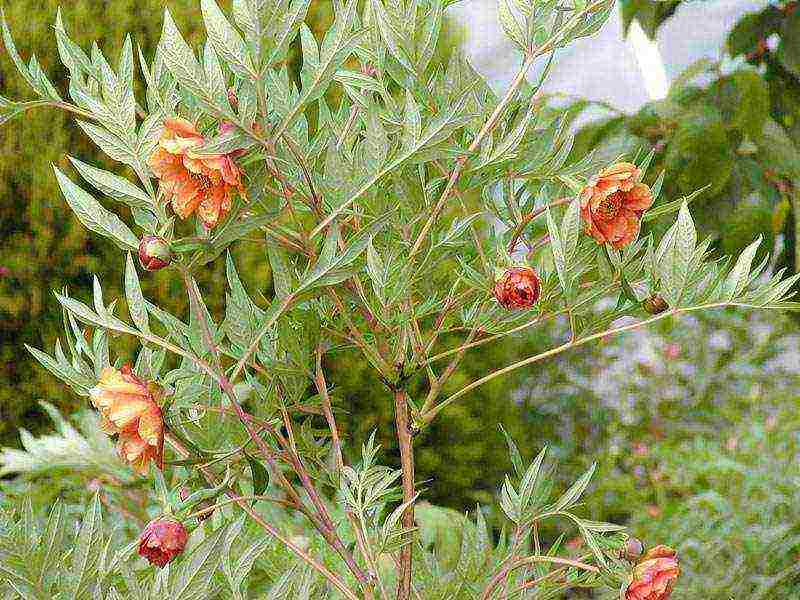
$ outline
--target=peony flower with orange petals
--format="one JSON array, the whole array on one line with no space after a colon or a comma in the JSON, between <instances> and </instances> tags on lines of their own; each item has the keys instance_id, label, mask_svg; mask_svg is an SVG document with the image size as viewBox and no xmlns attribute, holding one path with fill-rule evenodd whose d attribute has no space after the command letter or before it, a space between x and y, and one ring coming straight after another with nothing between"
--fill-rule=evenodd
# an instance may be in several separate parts
<instances>
[{"instance_id":1,"label":"peony flower with orange petals","mask_svg":"<svg viewBox=\"0 0 800 600\"><path fill-rule=\"evenodd\" d=\"M157 402L161 391L157 385L141 381L132 372L128 365L119 370L110 367L103 370L98 384L90 390L91 401L101 414L101 426L106 433L118 436L117 448L121 458L130 464L136 472L142 475L147 474L150 461L155 461L158 467L162 469L164 424L161 410Z\"/></svg>"},{"instance_id":2,"label":"peony flower with orange petals","mask_svg":"<svg viewBox=\"0 0 800 600\"><path fill-rule=\"evenodd\" d=\"M152 564L162 568L185 550L188 539L188 534L182 523L170 518L163 517L152 521L146 526L141 535L138 547L138 553Z\"/></svg>"},{"instance_id":3,"label":"peony flower with orange petals","mask_svg":"<svg viewBox=\"0 0 800 600\"><path fill-rule=\"evenodd\" d=\"M507 310L511 310L531 308L539 299L541 288L540 280L534 269L526 266L508 268L495 283L493 293L498 302Z\"/></svg>"},{"instance_id":4,"label":"peony flower with orange petals","mask_svg":"<svg viewBox=\"0 0 800 600\"><path fill-rule=\"evenodd\" d=\"M680 574L680 569L676 553L673 549L663 545L659 545L651 549L638 561L633 571L633 578L625 593L625 600L667 600L670 596L674 586Z\"/></svg>"},{"instance_id":5,"label":"peony flower with orange petals","mask_svg":"<svg viewBox=\"0 0 800 600\"><path fill-rule=\"evenodd\" d=\"M148 161L159 182L166 201L170 201L174 211L182 220L196 212L207 227L214 227L230 210L233 192L243 193L240 172L231 155L221 154L207 155L196 152L207 141L188 120L177 118L167 118L164 124L164 129L157 148Z\"/></svg>"},{"instance_id":6,"label":"peony flower with orange petals","mask_svg":"<svg viewBox=\"0 0 800 600\"><path fill-rule=\"evenodd\" d=\"M585 231L601 244L609 243L616 249L622 248L637 238L639 232L641 216L653 203L653 197L649 186L641 182L641 170L632 163L620 162L600 171L581 192L581 216L586 225Z\"/></svg>"}]
</instances>

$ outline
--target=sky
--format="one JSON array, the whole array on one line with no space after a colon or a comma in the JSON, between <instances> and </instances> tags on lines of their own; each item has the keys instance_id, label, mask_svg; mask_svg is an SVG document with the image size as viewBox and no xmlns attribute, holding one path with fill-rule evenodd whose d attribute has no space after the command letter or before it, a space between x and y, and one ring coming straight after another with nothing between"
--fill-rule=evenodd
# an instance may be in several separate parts
<instances>
[{"instance_id":1,"label":"sky","mask_svg":"<svg viewBox=\"0 0 800 600\"><path fill-rule=\"evenodd\" d=\"M595 36L579 40L557 54L555 67L544 87L544 92L572 95L609 104L618 109L629 113L634 112L645 102L665 96L670 81L688 66L702 58L719 59L726 34L743 14L759 10L768 4L767 0L696 0L682 3L674 15L663 24L655 41L648 40L637 24L632 27L627 38L623 39L620 14L618 9ZM517 52L502 30L498 20L496 0L464 0L452 8L454 16L465 26L467 52L475 68L499 89L505 87L514 75L520 60ZM534 69L529 78L537 77Z\"/></svg>"}]
</instances>

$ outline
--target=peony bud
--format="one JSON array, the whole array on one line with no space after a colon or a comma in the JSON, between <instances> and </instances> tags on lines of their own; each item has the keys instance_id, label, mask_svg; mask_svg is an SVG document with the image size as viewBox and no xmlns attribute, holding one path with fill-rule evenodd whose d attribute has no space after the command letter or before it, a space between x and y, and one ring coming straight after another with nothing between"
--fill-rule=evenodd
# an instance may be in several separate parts
<instances>
[{"instance_id":1,"label":"peony bud","mask_svg":"<svg viewBox=\"0 0 800 600\"><path fill-rule=\"evenodd\" d=\"M669 306L662 296L655 294L645 300L642 304L643 307L646 312L652 315L660 314L669 308Z\"/></svg>"},{"instance_id":2,"label":"peony bud","mask_svg":"<svg viewBox=\"0 0 800 600\"><path fill-rule=\"evenodd\" d=\"M495 284L494 295L498 302L505 308L509 310L528 308L532 307L538 301L540 294L540 281L538 276L532 268L526 267L513 267L506 270Z\"/></svg>"},{"instance_id":3,"label":"peony bud","mask_svg":"<svg viewBox=\"0 0 800 600\"><path fill-rule=\"evenodd\" d=\"M676 553L673 549L663 545L659 545L648 551L639 561L633 569L632 580L625 593L624 600L667 600L670 596L674 586L680 574L680 569Z\"/></svg>"},{"instance_id":4,"label":"peony bud","mask_svg":"<svg viewBox=\"0 0 800 600\"><path fill-rule=\"evenodd\" d=\"M169 243L164 239L160 237L151 235L143 237L139 245L138 254L141 266L146 270L151 271L157 271L169 265L171 261L172 255Z\"/></svg>"},{"instance_id":5,"label":"peony bud","mask_svg":"<svg viewBox=\"0 0 800 600\"><path fill-rule=\"evenodd\" d=\"M625 542L623 553L624 558L632 562L637 561L642 556L644 549L642 542L638 538L630 537Z\"/></svg>"},{"instance_id":6,"label":"peony bud","mask_svg":"<svg viewBox=\"0 0 800 600\"><path fill-rule=\"evenodd\" d=\"M185 550L188 539L188 533L181 523L171 518L164 517L151 521L145 528L140 537L138 553L152 564L162 568Z\"/></svg>"},{"instance_id":7,"label":"peony bud","mask_svg":"<svg viewBox=\"0 0 800 600\"><path fill-rule=\"evenodd\" d=\"M233 88L229 88L227 92L227 98L229 103L231 107L234 111L238 111L239 105L237 94Z\"/></svg>"}]
</instances>

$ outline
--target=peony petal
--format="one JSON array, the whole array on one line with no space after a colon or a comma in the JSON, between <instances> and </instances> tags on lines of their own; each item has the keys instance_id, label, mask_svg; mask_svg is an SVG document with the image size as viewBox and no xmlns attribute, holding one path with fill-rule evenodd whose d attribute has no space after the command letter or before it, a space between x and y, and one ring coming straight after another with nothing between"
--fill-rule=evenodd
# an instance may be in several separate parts
<instances>
[{"instance_id":1,"label":"peony petal","mask_svg":"<svg viewBox=\"0 0 800 600\"><path fill-rule=\"evenodd\" d=\"M625 195L625 207L634 211L642 211L646 210L652 206L654 200L650 188L646 184L638 183Z\"/></svg>"},{"instance_id":2,"label":"peony petal","mask_svg":"<svg viewBox=\"0 0 800 600\"><path fill-rule=\"evenodd\" d=\"M160 409L152 402L152 406L140 416L138 424L138 435L151 446L157 447L163 434L163 421Z\"/></svg>"},{"instance_id":3,"label":"peony petal","mask_svg":"<svg viewBox=\"0 0 800 600\"><path fill-rule=\"evenodd\" d=\"M201 137L201 135L190 121L182 118L174 118L170 117L165 119L164 124L166 131L170 133L184 137Z\"/></svg>"}]
</instances>

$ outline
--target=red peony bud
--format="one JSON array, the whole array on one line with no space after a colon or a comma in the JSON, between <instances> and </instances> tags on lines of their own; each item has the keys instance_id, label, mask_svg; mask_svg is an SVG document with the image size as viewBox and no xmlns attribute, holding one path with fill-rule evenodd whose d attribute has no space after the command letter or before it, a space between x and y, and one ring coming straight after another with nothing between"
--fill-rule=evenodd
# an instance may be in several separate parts
<instances>
[{"instance_id":1,"label":"red peony bud","mask_svg":"<svg viewBox=\"0 0 800 600\"><path fill-rule=\"evenodd\" d=\"M160 237L151 235L143 237L139 245L138 254L141 266L148 271L154 271L159 270L169 265L171 261L172 255L170 247L167 241Z\"/></svg>"},{"instance_id":2,"label":"red peony bud","mask_svg":"<svg viewBox=\"0 0 800 600\"><path fill-rule=\"evenodd\" d=\"M145 528L141 535L138 550L139 555L147 559L150 563L159 567L163 567L184 551L188 540L188 533L181 523L171 518L164 517L151 521Z\"/></svg>"},{"instance_id":3,"label":"red peony bud","mask_svg":"<svg viewBox=\"0 0 800 600\"><path fill-rule=\"evenodd\" d=\"M625 593L625 600L667 600L670 596L674 586L680 574L680 569L676 553L673 549L663 545L659 545L648 551L639 561L634 568L631 581Z\"/></svg>"},{"instance_id":4,"label":"red peony bud","mask_svg":"<svg viewBox=\"0 0 800 600\"><path fill-rule=\"evenodd\" d=\"M528 308L532 307L538 300L540 295L540 280L535 271L529 267L513 267L506 270L495 284L494 295L498 302L505 308L509 310Z\"/></svg>"},{"instance_id":5,"label":"red peony bud","mask_svg":"<svg viewBox=\"0 0 800 600\"><path fill-rule=\"evenodd\" d=\"M643 301L642 306L646 312L652 315L660 314L669 308L669 306L665 300L659 294L655 294Z\"/></svg>"}]
</instances>

